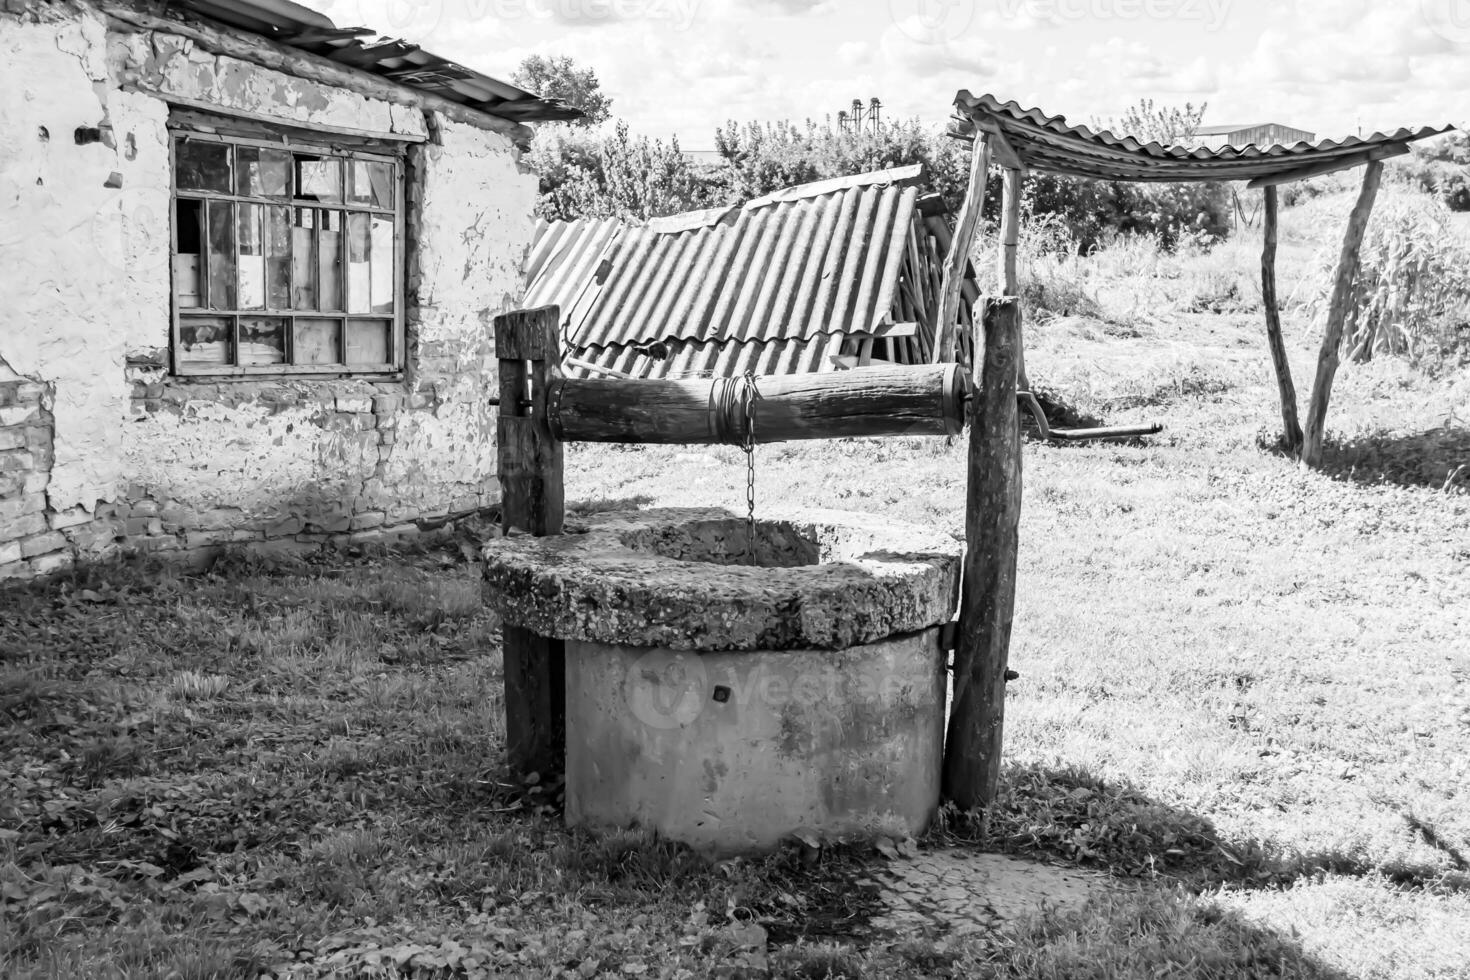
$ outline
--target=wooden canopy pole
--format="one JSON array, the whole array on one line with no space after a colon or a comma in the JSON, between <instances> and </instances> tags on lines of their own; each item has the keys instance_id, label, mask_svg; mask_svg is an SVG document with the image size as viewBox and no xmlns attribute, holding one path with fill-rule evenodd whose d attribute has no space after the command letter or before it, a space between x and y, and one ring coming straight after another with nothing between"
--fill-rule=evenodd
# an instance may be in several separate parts
<instances>
[{"instance_id":1,"label":"wooden canopy pole","mask_svg":"<svg viewBox=\"0 0 1470 980\"><path fill-rule=\"evenodd\" d=\"M495 318L495 342L499 365L500 397L497 426L498 469L501 488L502 533L517 530L539 536L561 534L564 516L563 447L547 426L547 393L552 384L560 380L559 307L550 306L506 313ZM541 636L519 627L502 626L507 758L511 773L520 776L558 771L564 766L565 744L564 641Z\"/></svg>"},{"instance_id":2,"label":"wooden canopy pole","mask_svg":"<svg viewBox=\"0 0 1470 980\"><path fill-rule=\"evenodd\" d=\"M1284 438L1287 450L1294 456L1300 453L1303 438L1297 412L1297 397L1282 337L1277 298L1275 263L1277 240L1277 190L1275 186L1266 186L1264 190L1264 227L1261 265L1262 293L1268 342L1277 380L1282 413Z\"/></svg>"},{"instance_id":3,"label":"wooden canopy pole","mask_svg":"<svg viewBox=\"0 0 1470 980\"><path fill-rule=\"evenodd\" d=\"M1359 267L1361 244L1381 180L1383 163L1377 159L1367 163L1360 192L1348 222L1339 259L1303 435L1301 463L1316 468L1321 462L1326 412L1339 359L1339 350L1350 300Z\"/></svg>"},{"instance_id":4,"label":"wooden canopy pole","mask_svg":"<svg viewBox=\"0 0 1470 980\"><path fill-rule=\"evenodd\" d=\"M943 763L942 796L966 810L994 801L999 781L1006 673L1014 604L1022 481L1019 418L1016 388L1020 346L1020 305L1015 297L987 300L975 340L977 355L977 392L972 401L966 508L966 542L953 672L954 692Z\"/></svg>"},{"instance_id":5,"label":"wooden canopy pole","mask_svg":"<svg viewBox=\"0 0 1470 980\"><path fill-rule=\"evenodd\" d=\"M1022 173L1019 169L1007 167L1003 172L1003 201L998 254L998 280L1001 296L1019 296L1019 288L1017 268L1017 251L1019 236L1019 224L1022 193ZM1023 330L1022 339L1017 348L1018 389L1030 391L1030 387L1025 368Z\"/></svg>"},{"instance_id":6,"label":"wooden canopy pole","mask_svg":"<svg viewBox=\"0 0 1470 980\"><path fill-rule=\"evenodd\" d=\"M964 274L982 211L990 156L989 140L984 134L977 134L973 145L969 182L955 230L945 257L937 309L935 342L932 360L937 363L957 360L958 319Z\"/></svg>"}]
</instances>

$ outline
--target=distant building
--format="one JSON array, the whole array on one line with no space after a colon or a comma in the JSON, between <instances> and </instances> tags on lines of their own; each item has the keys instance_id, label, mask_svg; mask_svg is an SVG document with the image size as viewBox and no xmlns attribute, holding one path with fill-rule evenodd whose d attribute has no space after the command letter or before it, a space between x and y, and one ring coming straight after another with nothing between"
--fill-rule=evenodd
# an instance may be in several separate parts
<instances>
[{"instance_id":1,"label":"distant building","mask_svg":"<svg viewBox=\"0 0 1470 980\"><path fill-rule=\"evenodd\" d=\"M1242 147L1250 145L1265 147L1276 145L1290 145L1300 142L1314 142L1316 133L1277 123L1251 123L1198 127L1190 143L1203 148L1217 149L1225 146Z\"/></svg>"}]
</instances>

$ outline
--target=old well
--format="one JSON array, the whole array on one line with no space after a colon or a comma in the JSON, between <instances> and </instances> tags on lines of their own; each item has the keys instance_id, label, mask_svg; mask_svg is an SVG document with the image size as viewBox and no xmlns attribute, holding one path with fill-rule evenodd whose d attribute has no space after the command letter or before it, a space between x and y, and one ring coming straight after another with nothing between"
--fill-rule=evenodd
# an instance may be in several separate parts
<instances>
[{"instance_id":1,"label":"old well","mask_svg":"<svg viewBox=\"0 0 1470 980\"><path fill-rule=\"evenodd\" d=\"M837 511L787 511L763 516L755 525L753 563L745 518L721 509L665 509L601 514L550 538L519 535L492 540L486 547L486 596L507 624L566 641L566 813L568 824L605 828L641 826L716 854L769 849L790 836L827 839L919 833L928 824L938 804L944 730L945 672L938 628L953 616L958 584L957 544L924 528Z\"/></svg>"}]
</instances>

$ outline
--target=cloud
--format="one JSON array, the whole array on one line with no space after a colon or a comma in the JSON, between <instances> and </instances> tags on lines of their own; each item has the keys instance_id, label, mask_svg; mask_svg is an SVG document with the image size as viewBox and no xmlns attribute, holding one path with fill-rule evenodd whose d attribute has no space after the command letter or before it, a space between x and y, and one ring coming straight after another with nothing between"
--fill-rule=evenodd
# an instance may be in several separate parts
<instances>
[{"instance_id":1,"label":"cloud","mask_svg":"<svg viewBox=\"0 0 1470 980\"><path fill-rule=\"evenodd\" d=\"M995 74L994 49L986 42L975 40L960 41L951 38L948 31L917 16L912 16L897 22L884 31L878 46L887 65L908 72L914 79L927 79L954 70L967 72L974 78L986 78Z\"/></svg>"}]
</instances>

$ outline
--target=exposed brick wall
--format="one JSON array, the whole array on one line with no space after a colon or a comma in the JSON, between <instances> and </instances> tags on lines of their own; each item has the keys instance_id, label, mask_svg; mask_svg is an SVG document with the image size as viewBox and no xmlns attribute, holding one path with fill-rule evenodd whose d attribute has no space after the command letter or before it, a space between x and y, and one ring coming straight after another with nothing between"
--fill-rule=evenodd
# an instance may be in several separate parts
<instances>
[{"instance_id":1,"label":"exposed brick wall","mask_svg":"<svg viewBox=\"0 0 1470 980\"><path fill-rule=\"evenodd\" d=\"M51 407L55 396L50 386L24 377L0 377L0 576L46 574L70 566L73 556L66 517L48 510L46 492L52 466L54 429Z\"/></svg>"}]
</instances>

